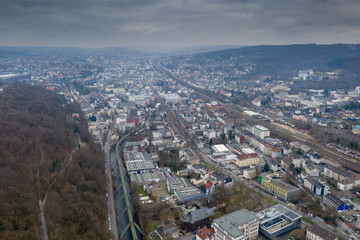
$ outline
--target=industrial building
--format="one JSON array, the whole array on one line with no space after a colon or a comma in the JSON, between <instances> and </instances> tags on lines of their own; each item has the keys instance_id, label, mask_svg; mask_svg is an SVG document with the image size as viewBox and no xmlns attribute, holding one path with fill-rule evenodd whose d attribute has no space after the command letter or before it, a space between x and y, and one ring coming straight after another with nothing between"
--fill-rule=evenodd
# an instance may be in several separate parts
<instances>
[{"instance_id":1,"label":"industrial building","mask_svg":"<svg viewBox=\"0 0 360 240\"><path fill-rule=\"evenodd\" d=\"M328 206L333 208L337 211L340 212L344 211L348 211L349 209L349 207L339 198L335 195L330 193L323 197L323 202Z\"/></svg>"},{"instance_id":2,"label":"industrial building","mask_svg":"<svg viewBox=\"0 0 360 240\"><path fill-rule=\"evenodd\" d=\"M140 152L136 150L128 151L130 150L125 150L123 151L124 155L124 158L127 169L129 173L148 173L157 168L158 168L157 162L159 161L158 155L155 153L150 153L150 154L145 151L144 152Z\"/></svg>"},{"instance_id":3,"label":"industrial building","mask_svg":"<svg viewBox=\"0 0 360 240\"><path fill-rule=\"evenodd\" d=\"M191 200L202 198L206 196L206 193L205 193L190 183L185 180L184 178L180 178L175 176L171 177L167 177L167 189L170 194L174 194L178 200L178 201L182 203Z\"/></svg>"},{"instance_id":4,"label":"industrial building","mask_svg":"<svg viewBox=\"0 0 360 240\"><path fill-rule=\"evenodd\" d=\"M300 215L284 206L279 204L275 206L267 209L258 213L257 216L260 221L259 229L260 233L270 239L291 231L301 226L301 215Z\"/></svg>"},{"instance_id":5,"label":"industrial building","mask_svg":"<svg viewBox=\"0 0 360 240\"><path fill-rule=\"evenodd\" d=\"M249 211L245 209L240 210L236 211L218 218L213 221L212 226L215 231L215 239L224 240L243 240L254 239L258 236L259 228L259 220L255 213Z\"/></svg>"},{"instance_id":6,"label":"industrial building","mask_svg":"<svg viewBox=\"0 0 360 240\"><path fill-rule=\"evenodd\" d=\"M211 147L212 153L213 154L209 156L211 160L212 160L219 163L228 163L235 162L237 158L237 156L232 152L223 144L219 144Z\"/></svg>"},{"instance_id":7,"label":"industrial building","mask_svg":"<svg viewBox=\"0 0 360 240\"><path fill-rule=\"evenodd\" d=\"M152 183L160 182L165 181L165 177L162 172L158 171L160 172L149 173L137 174L131 174L130 176L131 182L135 182L139 185L146 185Z\"/></svg>"},{"instance_id":8,"label":"industrial building","mask_svg":"<svg viewBox=\"0 0 360 240\"><path fill-rule=\"evenodd\" d=\"M174 103L175 104L187 99L187 98L180 97L177 93L171 93L169 94L162 94L162 96L166 102L170 103Z\"/></svg>"}]
</instances>

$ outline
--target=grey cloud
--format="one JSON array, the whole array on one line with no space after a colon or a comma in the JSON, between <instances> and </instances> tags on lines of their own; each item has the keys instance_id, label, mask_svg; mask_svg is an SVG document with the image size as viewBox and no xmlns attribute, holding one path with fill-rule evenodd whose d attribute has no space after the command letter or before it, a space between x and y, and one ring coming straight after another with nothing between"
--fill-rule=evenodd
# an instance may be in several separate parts
<instances>
[{"instance_id":1,"label":"grey cloud","mask_svg":"<svg viewBox=\"0 0 360 240\"><path fill-rule=\"evenodd\" d=\"M64 0L60 1L38 0L1 0L0 5L0 45L41 45L80 46L91 47L143 45L150 46L168 46L228 44L234 45L273 44L308 42L328 43L333 42L356 42L360 37L360 3L356 0L248 0Z\"/></svg>"}]
</instances>

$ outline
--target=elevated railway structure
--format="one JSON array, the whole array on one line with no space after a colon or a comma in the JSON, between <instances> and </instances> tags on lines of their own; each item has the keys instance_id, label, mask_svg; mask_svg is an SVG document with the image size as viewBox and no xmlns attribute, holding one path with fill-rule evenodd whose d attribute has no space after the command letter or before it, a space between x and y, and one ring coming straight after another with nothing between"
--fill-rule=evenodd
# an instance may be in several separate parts
<instances>
[{"instance_id":1,"label":"elevated railway structure","mask_svg":"<svg viewBox=\"0 0 360 240\"><path fill-rule=\"evenodd\" d=\"M139 131L138 127L135 127L129 132L125 135L117 142L115 150L116 154L116 159L118 168L117 170L119 174L121 181L121 185L118 187L122 189L122 195L121 199L118 199L117 202L124 200L125 206L121 214L127 214L128 223L119 231L119 239L123 239L124 236L127 231L130 230L132 240L142 239L139 236L143 235L143 232L140 226L136 222L134 218L134 213L135 211L132 206L130 199L130 193L128 189L127 182L126 177L127 179L126 171L124 170L123 163L122 159L120 155L120 145L125 142L126 138L137 131ZM151 111L146 121L147 123L151 118ZM144 124L139 127L145 126Z\"/></svg>"}]
</instances>

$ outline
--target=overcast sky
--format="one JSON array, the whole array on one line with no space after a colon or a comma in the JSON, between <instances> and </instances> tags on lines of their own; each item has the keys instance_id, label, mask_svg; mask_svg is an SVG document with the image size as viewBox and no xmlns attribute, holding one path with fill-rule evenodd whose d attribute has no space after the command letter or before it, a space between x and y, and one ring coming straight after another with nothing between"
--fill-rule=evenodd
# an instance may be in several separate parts
<instances>
[{"instance_id":1,"label":"overcast sky","mask_svg":"<svg viewBox=\"0 0 360 240\"><path fill-rule=\"evenodd\" d=\"M5 46L23 45L42 46L66 46L89 47L126 46L183 46L206 45L248 45L302 43L360 43L360 0L354 0L0 0L0 45Z\"/></svg>"}]
</instances>

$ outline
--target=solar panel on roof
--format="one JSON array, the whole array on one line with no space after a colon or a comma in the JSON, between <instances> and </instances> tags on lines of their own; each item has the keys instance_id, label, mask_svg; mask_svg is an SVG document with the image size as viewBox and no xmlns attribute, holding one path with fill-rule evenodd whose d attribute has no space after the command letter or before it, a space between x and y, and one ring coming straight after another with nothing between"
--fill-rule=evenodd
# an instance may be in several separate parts
<instances>
[{"instance_id":1,"label":"solar panel on roof","mask_svg":"<svg viewBox=\"0 0 360 240\"><path fill-rule=\"evenodd\" d=\"M293 212L289 212L285 213L286 216L293 220L294 219L299 218L297 217L301 217L299 215Z\"/></svg>"}]
</instances>

